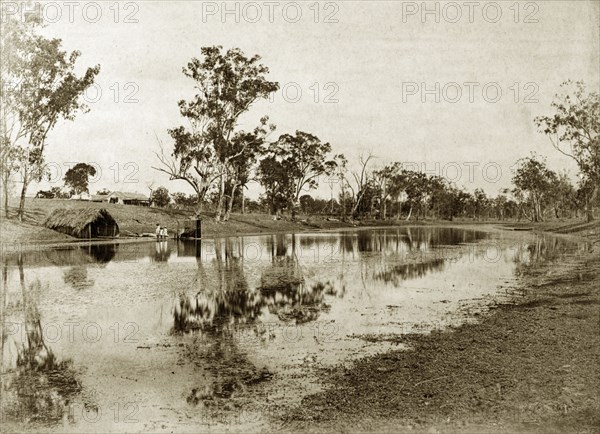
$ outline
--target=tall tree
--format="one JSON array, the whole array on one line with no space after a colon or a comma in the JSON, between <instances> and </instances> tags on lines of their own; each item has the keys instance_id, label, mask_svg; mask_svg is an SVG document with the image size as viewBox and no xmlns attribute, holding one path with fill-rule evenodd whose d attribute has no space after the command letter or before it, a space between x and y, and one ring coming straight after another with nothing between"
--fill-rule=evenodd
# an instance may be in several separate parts
<instances>
[{"instance_id":1,"label":"tall tree","mask_svg":"<svg viewBox=\"0 0 600 434\"><path fill-rule=\"evenodd\" d=\"M268 203L271 213L276 216L289 205L289 199L293 193L291 175L286 166L272 153L260 161L257 173L258 179L265 190L266 202Z\"/></svg>"},{"instance_id":2,"label":"tall tree","mask_svg":"<svg viewBox=\"0 0 600 434\"><path fill-rule=\"evenodd\" d=\"M482 189L478 188L474 190L472 197L473 205L473 218L477 218L477 220L480 220L484 211L488 208L490 201L485 192Z\"/></svg>"},{"instance_id":3,"label":"tall tree","mask_svg":"<svg viewBox=\"0 0 600 434\"><path fill-rule=\"evenodd\" d=\"M372 175L370 169L368 169L369 164L374 157L370 151L365 157L364 154L360 154L359 156L360 170L351 172L355 182L354 188L349 182L348 186L352 194L353 200L354 202L351 213L352 217L356 217L364 195L366 194L368 190L367 185L371 179Z\"/></svg>"},{"instance_id":4,"label":"tall tree","mask_svg":"<svg viewBox=\"0 0 600 434\"><path fill-rule=\"evenodd\" d=\"M100 69L99 65L88 68L82 76L77 76L74 71L80 52L74 51L69 54L61 49L61 39L48 39L37 33L40 27L39 17L31 16L29 21L8 16L3 20L0 47L0 85L2 90L1 109L1 136L3 148L0 168L4 185L16 169L20 173L22 185L18 213L19 219L23 218L26 191L31 181L41 179L46 172L44 153L48 134L61 119L73 120L78 111L86 112L88 108L80 101L80 97L93 82Z\"/></svg>"},{"instance_id":5,"label":"tall tree","mask_svg":"<svg viewBox=\"0 0 600 434\"><path fill-rule=\"evenodd\" d=\"M544 208L546 204L546 200L551 194L553 184L556 182L556 173L547 168L545 161L539 159L535 156L521 159L512 180L517 189L517 196L523 198L529 206L530 210L528 217L535 222L543 221Z\"/></svg>"},{"instance_id":6,"label":"tall tree","mask_svg":"<svg viewBox=\"0 0 600 434\"><path fill-rule=\"evenodd\" d=\"M254 171L257 168L259 156L264 153L264 146L265 140L269 133L275 129L273 125L267 126L267 117L260 120L262 124L252 132L241 131L235 134L232 141L231 153L232 157L228 159L225 167L228 179L229 194L226 194L227 198L226 210L223 219L225 221L229 220L235 198L238 191L240 191L242 198L242 209L243 207L243 190L252 179Z\"/></svg>"},{"instance_id":7,"label":"tall tree","mask_svg":"<svg viewBox=\"0 0 600 434\"><path fill-rule=\"evenodd\" d=\"M194 57L183 70L183 74L194 81L196 93L192 99L179 101L180 114L190 123L189 129L183 126L167 130L175 143L171 156L165 155L163 146L157 156L161 165L154 168L168 174L172 180L184 180L193 187L200 201L199 208L213 182L218 181L218 200L216 220L220 221L223 214L226 185L230 174L230 162L241 155L246 148L239 149L234 139L239 117L247 112L254 103L261 99L265 99L279 88L278 83L267 80L268 68L261 63L258 54L247 58L240 49L230 49L223 53L222 46L201 47L202 61Z\"/></svg>"},{"instance_id":8,"label":"tall tree","mask_svg":"<svg viewBox=\"0 0 600 434\"><path fill-rule=\"evenodd\" d=\"M96 169L92 166L86 163L78 163L67 171L63 179L66 186L70 188L77 194L84 192L89 192L88 184L90 176L96 176Z\"/></svg>"},{"instance_id":9,"label":"tall tree","mask_svg":"<svg viewBox=\"0 0 600 434\"><path fill-rule=\"evenodd\" d=\"M553 177L552 176L549 194L549 200L554 210L555 216L556 218L560 218L564 216L565 212L570 211L577 208L576 191L571 182L566 172L562 172Z\"/></svg>"},{"instance_id":10,"label":"tall tree","mask_svg":"<svg viewBox=\"0 0 600 434\"><path fill-rule=\"evenodd\" d=\"M348 169L347 167L348 161L346 157L342 154L334 155L335 167L335 175L340 184L340 218L342 221L346 221L347 207L347 190L348 186L347 173Z\"/></svg>"},{"instance_id":11,"label":"tall tree","mask_svg":"<svg viewBox=\"0 0 600 434\"><path fill-rule=\"evenodd\" d=\"M393 193L397 193L394 188L394 182L400 174L402 169L402 164L398 162L393 162L374 172L374 177L381 191L380 206L380 217L385 220L387 217L387 202Z\"/></svg>"},{"instance_id":12,"label":"tall tree","mask_svg":"<svg viewBox=\"0 0 600 434\"><path fill-rule=\"evenodd\" d=\"M288 194L288 205L292 212L292 218L296 217L296 212L300 205L299 199L303 191L317 188L319 176L332 174L336 166L336 162L332 159L327 159L327 155L331 152L331 145L323 142L317 137L309 133L296 131L295 135L285 134L279 137L277 141L269 145L267 152L267 158L261 162L260 178L264 181L270 182L271 176L266 172L270 169L281 177L275 185L283 193Z\"/></svg>"},{"instance_id":13,"label":"tall tree","mask_svg":"<svg viewBox=\"0 0 600 434\"><path fill-rule=\"evenodd\" d=\"M557 94L551 106L555 111L554 115L538 117L535 121L541 131L549 137L553 147L563 154L568 156L576 161L583 176L590 179L595 187L592 194L592 198L597 195L600 184L600 94L596 92L586 93L585 86L582 81L574 83L570 80L562 83L561 88L565 93ZM587 220L593 220L591 209L587 206Z\"/></svg>"},{"instance_id":14,"label":"tall tree","mask_svg":"<svg viewBox=\"0 0 600 434\"><path fill-rule=\"evenodd\" d=\"M406 187L405 192L407 196L407 202L410 208L406 220L410 220L413 210L417 210L417 220L419 214L422 210L423 205L427 196L427 186L428 180L426 175L421 172L407 170L405 171L406 181Z\"/></svg>"}]
</instances>

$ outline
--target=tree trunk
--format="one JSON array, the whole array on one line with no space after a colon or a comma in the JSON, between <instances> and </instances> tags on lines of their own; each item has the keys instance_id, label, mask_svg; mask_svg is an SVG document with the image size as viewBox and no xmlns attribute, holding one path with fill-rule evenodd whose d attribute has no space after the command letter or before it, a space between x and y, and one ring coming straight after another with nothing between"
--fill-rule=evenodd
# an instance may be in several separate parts
<instances>
[{"instance_id":1,"label":"tree trunk","mask_svg":"<svg viewBox=\"0 0 600 434\"><path fill-rule=\"evenodd\" d=\"M341 206L340 219L345 222L346 220L346 198L344 184L343 185L344 181L342 178L342 182L341 193L342 193Z\"/></svg>"},{"instance_id":2,"label":"tree trunk","mask_svg":"<svg viewBox=\"0 0 600 434\"><path fill-rule=\"evenodd\" d=\"M242 215L245 215L245 201L244 188L243 186L240 190L241 200L241 209Z\"/></svg>"},{"instance_id":3,"label":"tree trunk","mask_svg":"<svg viewBox=\"0 0 600 434\"><path fill-rule=\"evenodd\" d=\"M228 221L229 220L233 205L236 191L239 186L238 184L233 184L231 191L231 194L228 201L227 206L226 212L224 217L224 221Z\"/></svg>"},{"instance_id":4,"label":"tree trunk","mask_svg":"<svg viewBox=\"0 0 600 434\"><path fill-rule=\"evenodd\" d=\"M407 216L406 221L409 221L412 214L412 213L413 208L411 204L408 215Z\"/></svg>"},{"instance_id":5,"label":"tree trunk","mask_svg":"<svg viewBox=\"0 0 600 434\"><path fill-rule=\"evenodd\" d=\"M360 205L364 193L362 194L357 195L356 201L352 209L351 213L353 217L357 217L358 215L358 209Z\"/></svg>"},{"instance_id":6,"label":"tree trunk","mask_svg":"<svg viewBox=\"0 0 600 434\"><path fill-rule=\"evenodd\" d=\"M299 206L299 200L298 198L291 200L291 216L292 220L295 220L296 218L297 213L297 209Z\"/></svg>"},{"instance_id":7,"label":"tree trunk","mask_svg":"<svg viewBox=\"0 0 600 434\"><path fill-rule=\"evenodd\" d=\"M387 197L386 188L386 184L384 181L382 188L381 200L380 207L380 218L383 220L387 219L386 218L387 211L386 206L386 195Z\"/></svg>"},{"instance_id":8,"label":"tree trunk","mask_svg":"<svg viewBox=\"0 0 600 434\"><path fill-rule=\"evenodd\" d=\"M26 170L23 176L23 184L20 196L20 200L19 204L18 215L19 221L23 221L24 214L25 200L26 193L29 181L27 172Z\"/></svg>"},{"instance_id":9,"label":"tree trunk","mask_svg":"<svg viewBox=\"0 0 600 434\"><path fill-rule=\"evenodd\" d=\"M7 219L9 218L9 207L8 203L9 195L9 177L6 173L2 175L3 192L4 212Z\"/></svg>"},{"instance_id":10,"label":"tree trunk","mask_svg":"<svg viewBox=\"0 0 600 434\"><path fill-rule=\"evenodd\" d=\"M225 188L225 176L221 174L220 180L219 193L216 213L215 218L215 222L220 222L222 219L223 211L223 207Z\"/></svg>"},{"instance_id":11,"label":"tree trunk","mask_svg":"<svg viewBox=\"0 0 600 434\"><path fill-rule=\"evenodd\" d=\"M587 222L591 222L594 221L593 210L592 204L596 197L598 193L598 187L594 187L589 199L586 202L586 216Z\"/></svg>"},{"instance_id":12,"label":"tree trunk","mask_svg":"<svg viewBox=\"0 0 600 434\"><path fill-rule=\"evenodd\" d=\"M586 216L587 222L591 222L595 220L594 219L593 213L591 209L592 208L588 206L588 208L586 210Z\"/></svg>"}]
</instances>

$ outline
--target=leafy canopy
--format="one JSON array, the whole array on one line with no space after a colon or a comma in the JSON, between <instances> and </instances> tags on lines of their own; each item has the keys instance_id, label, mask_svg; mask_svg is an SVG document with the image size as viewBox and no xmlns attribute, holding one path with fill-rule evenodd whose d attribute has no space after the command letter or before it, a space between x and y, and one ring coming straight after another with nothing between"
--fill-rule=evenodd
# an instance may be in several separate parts
<instances>
[{"instance_id":1,"label":"leafy canopy","mask_svg":"<svg viewBox=\"0 0 600 434\"><path fill-rule=\"evenodd\" d=\"M574 83L566 80L561 86L565 93L557 95L551 106L555 111L554 115L537 117L535 121L542 132L549 136L553 146L560 152L574 159L577 163L582 174L600 185L600 96L598 92L586 93L585 86L581 81Z\"/></svg>"},{"instance_id":2,"label":"leafy canopy","mask_svg":"<svg viewBox=\"0 0 600 434\"><path fill-rule=\"evenodd\" d=\"M96 176L96 169L92 166L86 163L78 163L66 172L63 180L64 180L66 186L71 188L77 194L89 191L88 186L90 176Z\"/></svg>"}]
</instances>

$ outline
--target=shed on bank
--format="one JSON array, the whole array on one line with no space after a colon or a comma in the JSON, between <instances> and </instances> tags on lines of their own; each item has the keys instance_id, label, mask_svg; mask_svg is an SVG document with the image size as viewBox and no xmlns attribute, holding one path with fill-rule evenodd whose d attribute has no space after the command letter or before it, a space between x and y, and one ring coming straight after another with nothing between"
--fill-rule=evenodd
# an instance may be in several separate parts
<instances>
[{"instance_id":1,"label":"shed on bank","mask_svg":"<svg viewBox=\"0 0 600 434\"><path fill-rule=\"evenodd\" d=\"M119 235L119 228L117 223L114 218L110 215L106 209L95 208L89 207L90 208L70 209L57 209L49 215L44 224L44 226L53 230L79 238L115 237Z\"/></svg>"}]
</instances>

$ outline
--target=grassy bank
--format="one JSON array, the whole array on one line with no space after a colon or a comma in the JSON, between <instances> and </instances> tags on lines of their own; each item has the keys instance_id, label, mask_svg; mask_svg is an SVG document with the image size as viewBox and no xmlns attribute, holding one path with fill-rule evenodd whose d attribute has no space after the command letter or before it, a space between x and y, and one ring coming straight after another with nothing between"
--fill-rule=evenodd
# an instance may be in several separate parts
<instances>
[{"instance_id":1,"label":"grassy bank","mask_svg":"<svg viewBox=\"0 0 600 434\"><path fill-rule=\"evenodd\" d=\"M93 203L65 200L27 199L24 220L21 224L16 218L16 208L10 208L10 219L2 219L1 241L5 243L11 242L28 243L63 242L74 239L44 228L43 223L49 214L58 208L75 209L83 207L106 208L115 219L119 225L121 236L136 235L149 232L153 233L157 223L168 228L171 233L175 234L178 228L183 227L184 221L191 217L192 213L188 211L142 207L126 205ZM228 235L300 231L310 229L324 229L340 227L352 227L350 224L322 219L313 219L307 222L273 221L269 215L263 214L234 214L227 223L215 223L214 214L206 213L202 215L203 221L203 236Z\"/></svg>"},{"instance_id":2,"label":"grassy bank","mask_svg":"<svg viewBox=\"0 0 600 434\"><path fill-rule=\"evenodd\" d=\"M153 233L157 223L167 227L172 234L176 233L178 228L183 227L183 222L192 216L188 211L141 207L127 205L92 203L67 200L27 199L25 217L23 223L16 220L16 207L10 208L10 219L0 219L0 243L36 244L61 243L77 240L76 239L44 228L43 223L48 215L57 208L77 209L83 207L106 208L112 216L116 219L123 237L136 235L149 232ZM566 220L534 224L525 222L456 220L451 222L430 220L423 221L387 220L367 220L345 222L320 216L300 216L298 222L287 219L275 221L267 214L233 214L228 222L218 223L214 222L214 214L203 213L203 235L208 237L285 232L297 232L321 230L330 230L361 227L371 227L417 225L479 225L483 224L510 227L532 227L536 230L548 231L595 239L600 238L600 222L586 223L581 220Z\"/></svg>"},{"instance_id":3,"label":"grassy bank","mask_svg":"<svg viewBox=\"0 0 600 434\"><path fill-rule=\"evenodd\" d=\"M397 336L397 342L407 344L410 349L393 351L361 360L348 369L341 366L323 372L323 380L327 387L324 392L306 397L300 406L288 411L282 419L291 431L357 431L494 432L600 432L600 284L600 269L599 250L597 244L594 250L583 255L572 255L520 268L519 284L525 295L517 304L500 305L478 323L427 335Z\"/></svg>"}]
</instances>

